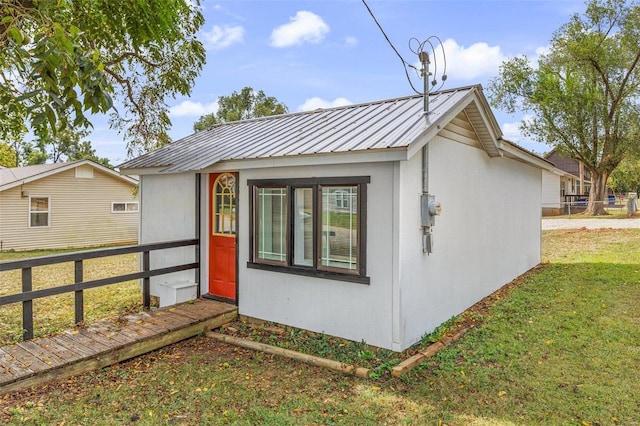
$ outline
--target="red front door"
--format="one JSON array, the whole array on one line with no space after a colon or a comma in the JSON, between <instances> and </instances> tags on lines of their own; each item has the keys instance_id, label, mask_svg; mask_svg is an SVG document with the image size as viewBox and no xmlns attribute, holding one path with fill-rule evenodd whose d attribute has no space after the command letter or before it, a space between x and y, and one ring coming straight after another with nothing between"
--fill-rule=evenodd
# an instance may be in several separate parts
<instances>
[{"instance_id":1,"label":"red front door","mask_svg":"<svg viewBox=\"0 0 640 426\"><path fill-rule=\"evenodd\" d=\"M231 173L210 174L209 190L211 202L209 220L210 237L209 248L209 293L213 297L228 301L236 302L236 176Z\"/></svg>"}]
</instances>

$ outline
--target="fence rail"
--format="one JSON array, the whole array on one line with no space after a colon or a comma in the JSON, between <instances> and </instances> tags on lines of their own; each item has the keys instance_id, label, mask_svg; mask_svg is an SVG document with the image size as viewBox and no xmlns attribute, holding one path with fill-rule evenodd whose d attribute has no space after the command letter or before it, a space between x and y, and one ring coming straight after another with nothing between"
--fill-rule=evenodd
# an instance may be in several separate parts
<instances>
[{"instance_id":1,"label":"fence rail","mask_svg":"<svg viewBox=\"0 0 640 426\"><path fill-rule=\"evenodd\" d=\"M75 296L75 322L79 325L84 319L84 306L83 291L89 289L137 279L143 279L143 309L150 309L150 277L186 270L197 269L201 266L196 256L196 262L155 269L150 269L150 251L189 246L195 246L197 255L199 244L199 239L189 239L168 242L145 244L113 248L84 251L10 261L0 262L0 272L22 269L22 289L21 293L0 296L0 306L22 302L23 324L23 340L29 340L33 338L33 300L35 299L73 292ZM142 271L100 279L87 281L83 281L83 260L121 255L131 253L143 253ZM38 290L32 290L32 268L66 262L74 262L74 283Z\"/></svg>"}]
</instances>

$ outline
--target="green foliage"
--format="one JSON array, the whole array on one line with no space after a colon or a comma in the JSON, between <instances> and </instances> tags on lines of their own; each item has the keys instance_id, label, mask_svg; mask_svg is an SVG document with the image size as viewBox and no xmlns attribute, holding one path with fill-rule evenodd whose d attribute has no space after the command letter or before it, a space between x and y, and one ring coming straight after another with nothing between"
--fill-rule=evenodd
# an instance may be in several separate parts
<instances>
[{"instance_id":1,"label":"green foliage","mask_svg":"<svg viewBox=\"0 0 640 426\"><path fill-rule=\"evenodd\" d=\"M101 158L96 155L95 150L89 141L83 140L90 132L67 127L53 135L48 140L39 139L35 142L40 151L45 152L50 151L46 154L48 159L55 163L62 162L70 162L79 160L88 159L108 167L113 167L110 163L108 158Z\"/></svg>"},{"instance_id":2,"label":"green foliage","mask_svg":"<svg viewBox=\"0 0 640 426\"><path fill-rule=\"evenodd\" d=\"M194 131L200 131L208 128L215 124L281 114L288 112L288 108L274 97L267 97L262 90L256 92L250 87L245 87L239 92L234 92L228 96L220 96L218 99L219 108L215 115L212 113L201 116L194 124Z\"/></svg>"},{"instance_id":3,"label":"green foliage","mask_svg":"<svg viewBox=\"0 0 640 426\"><path fill-rule=\"evenodd\" d=\"M214 113L203 114L193 125L193 130L196 132L200 131L205 130L220 122Z\"/></svg>"},{"instance_id":4,"label":"green foliage","mask_svg":"<svg viewBox=\"0 0 640 426\"><path fill-rule=\"evenodd\" d=\"M198 1L176 0L134 1L119 2L115 1L97 2L93 0L57 1L9 0L0 4L0 100L4 111L0 119L0 138L19 141L29 128L39 137L46 140L58 131L69 127L90 127L89 114L111 112L111 125L123 133L130 152L148 150L169 142L167 132L170 126L165 98L180 95L187 95L205 61L205 50L195 36L204 22ZM114 98L119 104L118 110L114 109Z\"/></svg>"},{"instance_id":5,"label":"green foliage","mask_svg":"<svg viewBox=\"0 0 640 426\"><path fill-rule=\"evenodd\" d=\"M455 324L459 322L459 317L453 317L436 327L431 333L427 333L421 337L419 345L420 347L424 347L428 346L433 343L440 341L446 334L450 329L455 329Z\"/></svg>"},{"instance_id":6,"label":"green foliage","mask_svg":"<svg viewBox=\"0 0 640 426\"><path fill-rule=\"evenodd\" d=\"M11 145L4 143L0 142L0 166L10 168L17 167L17 160L16 151Z\"/></svg>"},{"instance_id":7,"label":"green foliage","mask_svg":"<svg viewBox=\"0 0 640 426\"><path fill-rule=\"evenodd\" d=\"M603 214L602 203L606 194L606 180L630 150L636 149L640 144L640 6L635 2L620 0L590 0L583 16L575 15L554 34L548 53L541 56L535 68L525 56L511 59L502 64L499 76L491 81L488 90L492 104L511 113L519 110L532 114L531 118L520 125L524 133L559 149L571 157L584 163L593 176L588 214Z\"/></svg>"},{"instance_id":8,"label":"green foliage","mask_svg":"<svg viewBox=\"0 0 640 426\"><path fill-rule=\"evenodd\" d=\"M19 154L19 166L28 166L32 165L43 164L47 161L48 157L46 152L43 147L37 145L30 142L22 142L17 144L16 144Z\"/></svg>"},{"instance_id":9,"label":"green foliage","mask_svg":"<svg viewBox=\"0 0 640 426\"><path fill-rule=\"evenodd\" d=\"M624 194L628 192L633 192L640 193L640 157L635 157L631 158L625 158L615 170L611 174L609 181L610 187L618 194Z\"/></svg>"}]
</instances>

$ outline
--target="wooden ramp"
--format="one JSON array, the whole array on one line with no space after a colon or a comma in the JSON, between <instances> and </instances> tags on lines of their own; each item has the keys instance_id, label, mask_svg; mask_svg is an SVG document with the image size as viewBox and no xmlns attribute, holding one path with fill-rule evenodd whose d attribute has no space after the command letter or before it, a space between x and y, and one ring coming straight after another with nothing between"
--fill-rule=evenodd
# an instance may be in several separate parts
<instances>
[{"instance_id":1,"label":"wooden ramp","mask_svg":"<svg viewBox=\"0 0 640 426\"><path fill-rule=\"evenodd\" d=\"M237 307L229 304L203 299L148 312L132 314L119 319L100 322L87 327L66 331L54 337L40 338L11 345L0 347L0 395L37 385L56 379L61 379L89 371L96 370L160 348L218 327L233 320L237 315Z\"/></svg>"}]
</instances>

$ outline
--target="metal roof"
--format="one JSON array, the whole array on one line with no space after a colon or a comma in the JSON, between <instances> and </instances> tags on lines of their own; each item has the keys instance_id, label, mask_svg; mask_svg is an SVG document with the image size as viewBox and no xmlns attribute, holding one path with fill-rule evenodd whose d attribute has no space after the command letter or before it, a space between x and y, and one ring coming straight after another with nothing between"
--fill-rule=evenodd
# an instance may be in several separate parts
<instances>
[{"instance_id":1,"label":"metal roof","mask_svg":"<svg viewBox=\"0 0 640 426\"><path fill-rule=\"evenodd\" d=\"M497 144L501 132L493 116L488 107L480 86L476 85L431 93L429 97L429 113L427 117L423 114L423 96L417 95L347 106L245 120L220 124L173 142L159 149L128 161L118 167L122 169L136 169L153 168L165 172L178 172L202 170L221 161L286 157L319 154L406 148L414 142L424 133L438 125L457 108L471 106L473 124L482 144L491 156L500 155ZM478 103L470 103L473 98Z\"/></svg>"}]
</instances>

